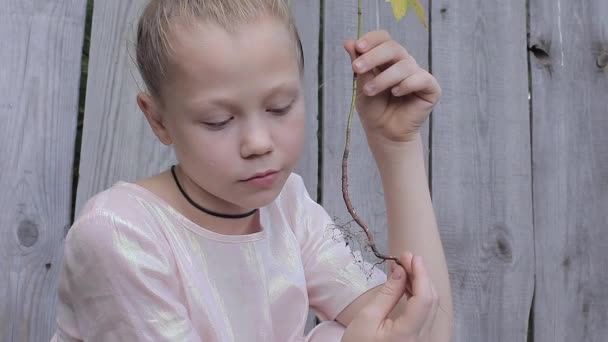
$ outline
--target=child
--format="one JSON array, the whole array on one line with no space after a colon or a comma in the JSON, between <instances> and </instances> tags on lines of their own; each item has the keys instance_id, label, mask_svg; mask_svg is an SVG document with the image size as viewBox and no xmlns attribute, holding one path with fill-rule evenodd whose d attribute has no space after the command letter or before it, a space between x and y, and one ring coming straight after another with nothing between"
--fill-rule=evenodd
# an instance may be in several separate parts
<instances>
[{"instance_id":1,"label":"child","mask_svg":"<svg viewBox=\"0 0 608 342\"><path fill-rule=\"evenodd\" d=\"M325 210L310 198L299 175L292 173L302 150L306 118L302 84L303 62L301 43L285 0L152 0L145 9L139 22L136 51L138 66L149 92L138 94L137 101L156 136L164 144L173 146L179 164L162 173L133 183L120 182L89 199L68 234L59 289L58 328L53 341L338 341L448 341L451 328L451 301L445 263L426 183L418 129L439 97L439 86L431 75L419 68L403 47L391 40L386 32L371 32L356 42L345 42L360 84L357 106L369 143L380 170L386 195L392 254L398 254L405 270L395 265L390 281L376 266L370 275L358 265L349 248L326 233L333 223ZM303 331L309 305L324 322L305 337ZM425 256L429 276L419 257L403 252L408 249ZM407 280L412 288L413 298L404 295ZM437 310L439 300L445 313Z\"/></svg>"}]
</instances>

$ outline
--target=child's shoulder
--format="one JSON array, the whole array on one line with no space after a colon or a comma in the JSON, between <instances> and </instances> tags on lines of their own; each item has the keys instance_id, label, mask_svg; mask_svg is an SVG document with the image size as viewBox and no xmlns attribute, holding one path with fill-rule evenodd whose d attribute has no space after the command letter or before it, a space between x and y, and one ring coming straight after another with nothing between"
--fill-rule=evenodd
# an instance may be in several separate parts
<instances>
[{"instance_id":1,"label":"child's shoulder","mask_svg":"<svg viewBox=\"0 0 608 342\"><path fill-rule=\"evenodd\" d=\"M137 190L140 187L135 184L122 181L118 181L109 188L98 193L88 199L78 214L70 230L71 231L79 230L81 231L86 230L92 233L95 231L103 231L109 229L120 229L121 231L139 229L138 227L152 227L146 207L145 192Z\"/></svg>"},{"instance_id":2,"label":"child's shoulder","mask_svg":"<svg viewBox=\"0 0 608 342\"><path fill-rule=\"evenodd\" d=\"M110 212L125 213L129 212L136 203L134 196L132 184L123 181L119 181L110 187L95 194L87 200L78 214L76 220L76 222L92 215L101 214L105 212Z\"/></svg>"},{"instance_id":3,"label":"child's shoulder","mask_svg":"<svg viewBox=\"0 0 608 342\"><path fill-rule=\"evenodd\" d=\"M119 181L107 189L100 192L89 198L79 213L77 218L70 228L65 239L65 251L92 260L102 259L106 262L125 262L124 258L128 258L130 254L138 253L145 250L146 255L157 257L169 250L166 237L161 227L150 214L148 210L146 193L133 183Z\"/></svg>"}]
</instances>

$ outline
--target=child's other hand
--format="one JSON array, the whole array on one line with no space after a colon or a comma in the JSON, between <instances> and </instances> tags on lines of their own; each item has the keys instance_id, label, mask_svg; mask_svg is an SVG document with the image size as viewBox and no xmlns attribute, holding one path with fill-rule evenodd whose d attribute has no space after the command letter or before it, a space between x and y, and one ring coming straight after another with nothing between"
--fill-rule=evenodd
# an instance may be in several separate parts
<instances>
[{"instance_id":1,"label":"child's other hand","mask_svg":"<svg viewBox=\"0 0 608 342\"><path fill-rule=\"evenodd\" d=\"M437 102L441 94L440 86L432 75L420 67L404 47L390 37L389 33L385 31L374 31L366 34L357 41L351 40L345 41L344 46L351 58L353 70L357 75L357 95L356 108L360 115L361 121L368 136L385 138L389 141L404 142L413 140L417 132L429 115L433 107Z\"/></svg>"},{"instance_id":2,"label":"child's other hand","mask_svg":"<svg viewBox=\"0 0 608 342\"><path fill-rule=\"evenodd\" d=\"M392 274L376 297L354 318L347 328L341 342L419 342L428 341L438 307L438 296L422 262L419 257L412 258L403 256L399 261L409 269L407 274L401 266L396 265ZM403 313L394 319L387 318L397 304L405 295L406 282L410 282L412 290L412 297L408 298ZM400 275L400 278L395 278L395 275Z\"/></svg>"}]
</instances>

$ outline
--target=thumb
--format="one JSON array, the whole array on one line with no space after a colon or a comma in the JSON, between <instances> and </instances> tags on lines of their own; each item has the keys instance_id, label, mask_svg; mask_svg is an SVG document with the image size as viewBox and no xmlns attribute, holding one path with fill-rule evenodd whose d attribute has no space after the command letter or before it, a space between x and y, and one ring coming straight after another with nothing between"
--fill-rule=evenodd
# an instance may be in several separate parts
<instances>
[{"instance_id":1,"label":"thumb","mask_svg":"<svg viewBox=\"0 0 608 342\"><path fill-rule=\"evenodd\" d=\"M384 285L380 289L380 290L376 296L371 302L368 308L368 315L376 319L378 324L385 320L389 314L397 304L404 294L406 283L406 275L404 270L401 266L396 266L390 277Z\"/></svg>"},{"instance_id":2,"label":"thumb","mask_svg":"<svg viewBox=\"0 0 608 342\"><path fill-rule=\"evenodd\" d=\"M356 41L354 40L345 40L344 43L344 47L346 51L349 55L351 60L351 64L358 56L355 46Z\"/></svg>"},{"instance_id":3,"label":"thumb","mask_svg":"<svg viewBox=\"0 0 608 342\"><path fill-rule=\"evenodd\" d=\"M356 50L355 45L356 41L351 39L349 39L344 41L344 49L348 54L351 63L355 61L359 55Z\"/></svg>"}]
</instances>

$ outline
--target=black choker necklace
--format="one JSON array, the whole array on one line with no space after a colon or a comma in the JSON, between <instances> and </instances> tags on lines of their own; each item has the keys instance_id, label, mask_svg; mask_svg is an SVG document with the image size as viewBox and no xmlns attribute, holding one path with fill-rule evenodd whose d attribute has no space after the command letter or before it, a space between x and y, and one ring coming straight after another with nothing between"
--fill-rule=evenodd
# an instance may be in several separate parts
<instances>
[{"instance_id":1,"label":"black choker necklace","mask_svg":"<svg viewBox=\"0 0 608 342\"><path fill-rule=\"evenodd\" d=\"M193 201L185 192L179 182L176 175L175 170L175 165L172 165L171 170L174 179L178 188L182 194L191 205L204 212L210 215L223 218L228 218L235 219L247 217L253 215L259 209L255 209L249 212L242 214L224 214L215 212L204 208Z\"/></svg>"}]
</instances>

